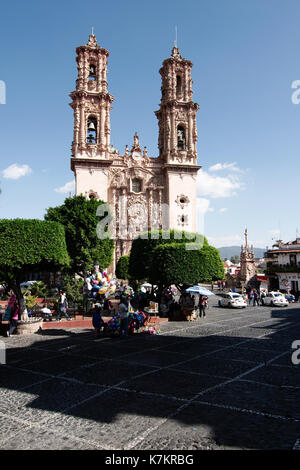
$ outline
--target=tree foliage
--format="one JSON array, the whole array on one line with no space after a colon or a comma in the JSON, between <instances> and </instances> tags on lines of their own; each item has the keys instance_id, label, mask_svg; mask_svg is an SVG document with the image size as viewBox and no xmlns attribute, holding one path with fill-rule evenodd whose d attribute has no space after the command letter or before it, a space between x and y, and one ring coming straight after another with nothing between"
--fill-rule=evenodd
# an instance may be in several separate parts
<instances>
[{"instance_id":1,"label":"tree foliage","mask_svg":"<svg viewBox=\"0 0 300 470\"><path fill-rule=\"evenodd\" d=\"M185 244L196 243L204 246L208 244L207 239L201 235L195 233L191 233L175 230L154 230L151 232L144 232L134 239L132 245L129 262L129 275L138 280L149 279L152 266L154 250L159 245L174 243L179 244Z\"/></svg>"},{"instance_id":2,"label":"tree foliage","mask_svg":"<svg viewBox=\"0 0 300 470\"><path fill-rule=\"evenodd\" d=\"M169 243L171 244L158 245L153 251L153 260L150 272L150 276L149 280L153 284L164 286L169 286L174 284L180 288L187 286L193 285L199 282L201 274L200 269L200 250L186 250L185 244L179 243Z\"/></svg>"},{"instance_id":3,"label":"tree foliage","mask_svg":"<svg viewBox=\"0 0 300 470\"><path fill-rule=\"evenodd\" d=\"M54 272L68 266L69 262L69 257L67 252L64 229L63 226L56 222L31 219L2 219L0 222L0 276L15 292L19 300L24 298L20 288L20 282L25 281L28 273L45 270Z\"/></svg>"},{"instance_id":4,"label":"tree foliage","mask_svg":"<svg viewBox=\"0 0 300 470\"><path fill-rule=\"evenodd\" d=\"M129 272L132 277L136 279L147 279L153 284L161 286L167 286L174 284L180 287L224 278L224 267L218 250L208 244L207 239L194 233L188 234L173 230L169 232L163 231L157 231L157 238L146 237L137 237L133 242L129 260ZM188 249L188 244L192 241L197 241L201 243L193 247L195 249Z\"/></svg>"},{"instance_id":5,"label":"tree foliage","mask_svg":"<svg viewBox=\"0 0 300 470\"><path fill-rule=\"evenodd\" d=\"M97 261L101 268L106 268L111 264L113 257L114 244L113 240L108 237L102 240L97 237L96 229L99 222L103 221L104 216L100 217L97 214L97 208L105 202L92 199L87 199L81 195L65 199L64 204L53 208L48 208L45 219L55 221L61 223L65 228L67 248L71 259L70 268L71 273L83 274L84 272L92 269Z\"/></svg>"},{"instance_id":6,"label":"tree foliage","mask_svg":"<svg viewBox=\"0 0 300 470\"><path fill-rule=\"evenodd\" d=\"M59 223L32 219L2 219L0 222L0 264L3 278L3 271L11 271L20 275L26 271L34 271L38 267L39 270L45 269L54 270L58 269L69 264L69 259L66 247L64 229Z\"/></svg>"},{"instance_id":7,"label":"tree foliage","mask_svg":"<svg viewBox=\"0 0 300 470\"><path fill-rule=\"evenodd\" d=\"M125 280L129 280L130 277L129 272L129 261L130 255L124 255L119 258L119 259L116 266L116 277L119 279Z\"/></svg>"}]
</instances>

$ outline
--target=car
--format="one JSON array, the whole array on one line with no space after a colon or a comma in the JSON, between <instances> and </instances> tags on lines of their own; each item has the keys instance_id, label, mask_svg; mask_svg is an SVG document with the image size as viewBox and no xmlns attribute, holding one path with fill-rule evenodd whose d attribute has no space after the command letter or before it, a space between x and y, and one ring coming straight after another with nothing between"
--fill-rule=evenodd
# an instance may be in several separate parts
<instances>
[{"instance_id":1,"label":"car","mask_svg":"<svg viewBox=\"0 0 300 470\"><path fill-rule=\"evenodd\" d=\"M241 308L245 308L247 305L247 303L241 295L237 293L233 293L229 292L229 293L224 294L223 298L219 300L218 305L224 307Z\"/></svg>"},{"instance_id":2,"label":"car","mask_svg":"<svg viewBox=\"0 0 300 470\"><path fill-rule=\"evenodd\" d=\"M37 282L39 281L37 281L33 280L35 281L30 281L22 282L20 285L21 288L25 288L27 289L29 288Z\"/></svg>"},{"instance_id":3,"label":"car","mask_svg":"<svg viewBox=\"0 0 300 470\"><path fill-rule=\"evenodd\" d=\"M264 297L264 305L275 306L282 306L287 307L289 304L288 300L285 297L281 292L272 292L274 291L267 293L266 297Z\"/></svg>"},{"instance_id":4,"label":"car","mask_svg":"<svg viewBox=\"0 0 300 470\"><path fill-rule=\"evenodd\" d=\"M295 296L291 294L284 294L285 297L290 303L295 302Z\"/></svg>"}]
</instances>

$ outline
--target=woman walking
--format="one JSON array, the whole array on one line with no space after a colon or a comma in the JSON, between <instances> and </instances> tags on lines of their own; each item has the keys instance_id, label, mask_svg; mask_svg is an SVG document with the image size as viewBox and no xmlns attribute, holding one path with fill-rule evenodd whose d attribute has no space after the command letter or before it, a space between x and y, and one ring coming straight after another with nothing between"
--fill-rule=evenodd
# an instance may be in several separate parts
<instances>
[{"instance_id":1,"label":"woman walking","mask_svg":"<svg viewBox=\"0 0 300 470\"><path fill-rule=\"evenodd\" d=\"M19 312L20 309L17 303L16 296L15 294L12 294L8 303L8 305L5 313L4 320L9 320L9 328L5 336L10 337L15 330L16 330L18 322Z\"/></svg>"}]
</instances>

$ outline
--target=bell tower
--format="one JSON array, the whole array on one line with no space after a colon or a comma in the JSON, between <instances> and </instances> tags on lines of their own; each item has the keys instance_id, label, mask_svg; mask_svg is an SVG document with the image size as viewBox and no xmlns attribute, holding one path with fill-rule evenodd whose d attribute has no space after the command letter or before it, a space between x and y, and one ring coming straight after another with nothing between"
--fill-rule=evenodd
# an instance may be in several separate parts
<instances>
[{"instance_id":1,"label":"bell tower","mask_svg":"<svg viewBox=\"0 0 300 470\"><path fill-rule=\"evenodd\" d=\"M201 167L197 165L197 152L196 148L197 134L196 114L199 108L198 104L193 101L192 80L191 76L192 62L181 57L178 47L174 46L170 57L163 62L160 72L162 79L160 108L155 113L158 119L159 133L158 141L159 157L162 161L165 175L167 195L169 210L169 227L193 232L197 232L196 208L197 204L196 197L196 182L197 172Z\"/></svg>"},{"instance_id":2,"label":"bell tower","mask_svg":"<svg viewBox=\"0 0 300 470\"><path fill-rule=\"evenodd\" d=\"M111 104L114 98L108 93L107 82L107 60L109 55L108 51L98 45L95 35L91 33L87 44L76 48L77 55L76 59L78 72L78 77L76 81L76 90L70 94L72 101L70 105L74 112L74 133L72 145L72 158L87 158L108 159L110 146L110 116Z\"/></svg>"},{"instance_id":3,"label":"bell tower","mask_svg":"<svg viewBox=\"0 0 300 470\"><path fill-rule=\"evenodd\" d=\"M182 163L195 165L197 162L197 153L196 148L197 136L196 113L199 108L199 104L192 102L192 86L191 69L193 65L191 61L182 58L178 48L174 45L171 57L165 60L160 71L162 78L162 84L161 89L162 93L160 107L155 113L158 119L159 131L159 156L167 163Z\"/></svg>"}]
</instances>

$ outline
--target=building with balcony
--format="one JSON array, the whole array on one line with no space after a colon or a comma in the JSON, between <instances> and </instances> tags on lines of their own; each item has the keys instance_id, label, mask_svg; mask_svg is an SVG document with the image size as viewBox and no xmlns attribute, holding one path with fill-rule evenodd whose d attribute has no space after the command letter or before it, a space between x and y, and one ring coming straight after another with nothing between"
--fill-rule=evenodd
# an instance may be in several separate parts
<instances>
[{"instance_id":1,"label":"building with balcony","mask_svg":"<svg viewBox=\"0 0 300 470\"><path fill-rule=\"evenodd\" d=\"M270 290L279 290L291 293L299 297L300 292L300 238L295 239L297 240L285 243L281 240L278 240L265 254L265 260L267 265L265 273L269 277L270 283Z\"/></svg>"}]
</instances>

